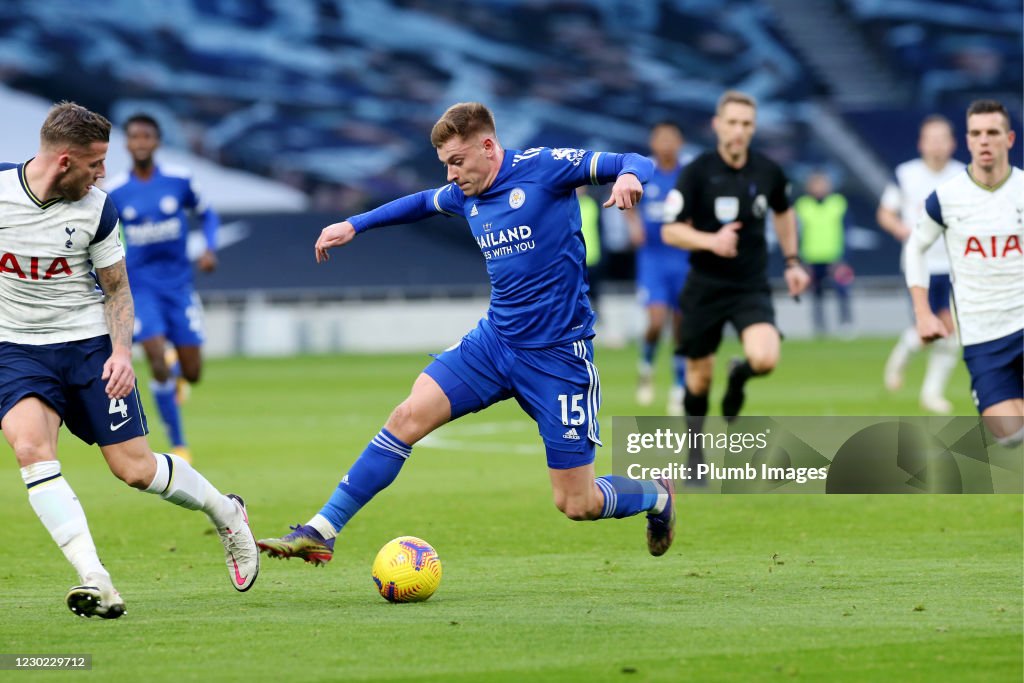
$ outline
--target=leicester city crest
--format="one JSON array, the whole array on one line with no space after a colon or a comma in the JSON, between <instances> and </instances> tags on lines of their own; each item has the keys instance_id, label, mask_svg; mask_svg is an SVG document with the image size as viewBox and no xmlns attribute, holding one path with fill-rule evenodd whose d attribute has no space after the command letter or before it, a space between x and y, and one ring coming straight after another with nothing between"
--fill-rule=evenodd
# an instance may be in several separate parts
<instances>
[{"instance_id":1,"label":"leicester city crest","mask_svg":"<svg viewBox=\"0 0 1024 683\"><path fill-rule=\"evenodd\" d=\"M516 187L511 192L509 196L509 206L513 209L518 209L524 204L526 197L525 191L520 188Z\"/></svg>"}]
</instances>

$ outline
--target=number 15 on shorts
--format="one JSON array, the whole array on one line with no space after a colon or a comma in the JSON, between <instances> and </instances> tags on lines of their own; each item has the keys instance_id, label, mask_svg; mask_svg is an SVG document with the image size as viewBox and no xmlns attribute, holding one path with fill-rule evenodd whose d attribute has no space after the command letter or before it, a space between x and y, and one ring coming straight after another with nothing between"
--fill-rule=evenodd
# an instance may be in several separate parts
<instances>
[{"instance_id":1,"label":"number 15 on shorts","mask_svg":"<svg viewBox=\"0 0 1024 683\"><path fill-rule=\"evenodd\" d=\"M578 426L584 423L586 416L582 403L584 396L583 394L559 394L558 399L560 404L562 424L566 426Z\"/></svg>"}]
</instances>

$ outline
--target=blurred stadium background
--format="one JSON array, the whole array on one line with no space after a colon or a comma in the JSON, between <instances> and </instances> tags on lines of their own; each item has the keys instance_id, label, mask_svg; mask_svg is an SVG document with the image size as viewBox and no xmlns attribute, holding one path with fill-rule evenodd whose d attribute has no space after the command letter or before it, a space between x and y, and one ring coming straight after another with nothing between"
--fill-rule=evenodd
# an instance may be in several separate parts
<instances>
[{"instance_id":1,"label":"blurred stadium background","mask_svg":"<svg viewBox=\"0 0 1024 683\"><path fill-rule=\"evenodd\" d=\"M415 228L373 232L343 252L326 268L313 265L312 243L322 226L402 194L443 183L444 177L427 139L431 125L450 102L481 99L493 107L506 147L545 145L646 152L647 125L666 117L682 125L691 154L713 145L709 123L715 101L725 87L749 91L761 101L755 146L783 164L798 190L810 170L826 169L851 205L847 260L856 272L854 315L861 335L891 335L906 324L908 312L899 276L898 247L873 221L878 197L895 164L916 156L917 125L927 113L945 113L956 125L962 160L963 111L970 100L982 96L1003 99L1021 128L1022 17L1021 0L642 0L367 0L356 3L342 0L112 0L105 2L9 0L0 5L0 99L5 127L0 158L17 161L33 154L39 123L52 100L71 99L102 112L118 124L139 109L155 115L166 132L160 159L192 167L225 224L220 270L196 281L206 301L210 355L428 349L449 344L473 324L485 306L487 283L479 253L461 221L438 219ZM633 337L641 321L631 293L632 255L621 216L606 210L602 222L606 282L599 342ZM810 310L779 297L780 324L792 338L811 334ZM120 134L112 140L107 175L129 168ZM781 273L776 249L772 273ZM1012 163L1022 164L1018 143Z\"/></svg>"}]
</instances>

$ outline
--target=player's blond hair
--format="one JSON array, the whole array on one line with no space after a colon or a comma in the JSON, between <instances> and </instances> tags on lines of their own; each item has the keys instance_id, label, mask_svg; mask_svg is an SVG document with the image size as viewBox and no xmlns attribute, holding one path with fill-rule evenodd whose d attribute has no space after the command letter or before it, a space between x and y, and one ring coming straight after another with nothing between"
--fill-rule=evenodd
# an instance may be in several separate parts
<instances>
[{"instance_id":1,"label":"player's blond hair","mask_svg":"<svg viewBox=\"0 0 1024 683\"><path fill-rule=\"evenodd\" d=\"M721 95L717 103L716 110L716 114L720 114L726 105L732 103L737 103L749 106L756 110L757 108L757 100L752 96L739 90L728 90Z\"/></svg>"},{"instance_id":2,"label":"player's blond hair","mask_svg":"<svg viewBox=\"0 0 1024 683\"><path fill-rule=\"evenodd\" d=\"M448 108L432 128L430 139L433 146L439 148L455 136L465 139L482 132L495 134L496 130L493 114L485 105L477 102L465 102L455 104Z\"/></svg>"},{"instance_id":3,"label":"player's blond hair","mask_svg":"<svg viewBox=\"0 0 1024 683\"><path fill-rule=\"evenodd\" d=\"M94 142L109 142L111 123L106 118L75 103L67 101L63 101L54 105L50 110L40 132L41 144L52 148L68 144L85 147Z\"/></svg>"}]
</instances>

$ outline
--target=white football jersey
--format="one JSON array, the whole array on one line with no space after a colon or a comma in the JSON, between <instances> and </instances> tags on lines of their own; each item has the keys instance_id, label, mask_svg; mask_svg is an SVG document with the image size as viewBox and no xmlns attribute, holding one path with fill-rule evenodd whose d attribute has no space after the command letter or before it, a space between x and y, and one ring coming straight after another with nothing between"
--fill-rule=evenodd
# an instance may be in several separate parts
<instances>
[{"instance_id":1,"label":"white football jersey","mask_svg":"<svg viewBox=\"0 0 1024 683\"><path fill-rule=\"evenodd\" d=\"M928 245L944 234L951 264L951 275L956 316L961 340L964 345L976 344L1001 338L1024 328L1024 185L1024 172L1012 166L1010 176L997 188L986 188L976 183L967 171L939 186L926 200L924 213L916 228L916 238Z\"/></svg>"},{"instance_id":2,"label":"white football jersey","mask_svg":"<svg viewBox=\"0 0 1024 683\"><path fill-rule=\"evenodd\" d=\"M904 224L912 230L924 212L924 201L932 191L942 183L961 173L965 167L962 162L951 158L939 172L932 171L921 158L902 163L895 169L896 183L890 183L885 189L881 198L882 206L899 214ZM945 274L950 272L950 262L940 239L926 252L926 260L930 274Z\"/></svg>"},{"instance_id":3,"label":"white football jersey","mask_svg":"<svg viewBox=\"0 0 1024 683\"><path fill-rule=\"evenodd\" d=\"M111 266L125 257L120 241L116 208L103 191L93 187L80 201L70 202L58 199L42 202L33 194L24 177L24 164L0 164L0 341L37 345L73 341L109 334L104 316L103 297L92 269Z\"/></svg>"}]
</instances>

